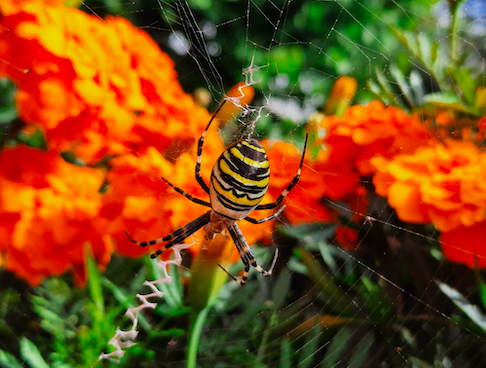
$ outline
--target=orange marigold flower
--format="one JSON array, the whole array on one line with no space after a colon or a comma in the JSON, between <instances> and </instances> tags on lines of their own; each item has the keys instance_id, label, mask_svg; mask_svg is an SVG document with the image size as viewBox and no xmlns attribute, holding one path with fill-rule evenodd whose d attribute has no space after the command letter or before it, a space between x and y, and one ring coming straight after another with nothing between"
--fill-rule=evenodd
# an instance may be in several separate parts
<instances>
[{"instance_id":1,"label":"orange marigold flower","mask_svg":"<svg viewBox=\"0 0 486 368\"><path fill-rule=\"evenodd\" d=\"M102 205L102 197L99 191L104 179L103 173L95 169L73 165L66 162L54 152L43 152L36 149L20 146L3 151L0 155L0 231L0 249L4 254L5 268L15 273L33 285L39 284L43 278L52 275L59 275L69 270L73 271L77 284L83 284L86 278L85 267L87 252L90 251L102 268L107 264L114 249L109 236L103 235L106 222L98 216Z\"/></svg>"},{"instance_id":2,"label":"orange marigold flower","mask_svg":"<svg viewBox=\"0 0 486 368\"><path fill-rule=\"evenodd\" d=\"M356 249L359 245L359 240L357 231L346 226L341 225L336 228L335 235L336 240L344 249L348 250L352 250Z\"/></svg>"},{"instance_id":3,"label":"orange marigold flower","mask_svg":"<svg viewBox=\"0 0 486 368\"><path fill-rule=\"evenodd\" d=\"M392 106L386 107L380 101L372 101L368 106L355 105L346 110L343 116L326 116L321 122L319 127L323 133L324 137L321 141L329 155L328 160L338 167L352 164L360 175L367 175L375 171L370 163L370 159L376 156L389 158L399 153L413 152L418 146L429 145L434 141L433 137L423 125L419 118L414 115L408 115L402 110Z\"/></svg>"},{"instance_id":4,"label":"orange marigold flower","mask_svg":"<svg viewBox=\"0 0 486 368\"><path fill-rule=\"evenodd\" d=\"M441 233L440 240L444 255L451 261L464 264L471 268L486 268L486 221L481 222L478 222L471 226L460 226L450 231L444 232Z\"/></svg>"},{"instance_id":5,"label":"orange marigold flower","mask_svg":"<svg viewBox=\"0 0 486 368\"><path fill-rule=\"evenodd\" d=\"M443 144L437 144L432 147L423 147L416 150L414 154L398 155L390 160L380 157L373 158L371 162L377 172L373 179L378 194L388 197L389 204L394 208L401 220L414 223L431 222L435 224L439 230L446 232L450 231L460 226L470 226L483 221L486 208L486 154L471 142L448 140Z\"/></svg>"},{"instance_id":6,"label":"orange marigold flower","mask_svg":"<svg viewBox=\"0 0 486 368\"><path fill-rule=\"evenodd\" d=\"M7 0L0 3L0 75L11 78L18 85L17 104L22 120L38 124L45 132L51 149L58 151L72 150L75 154L89 162L97 160L108 154L122 154L133 148L141 152L151 145L162 151L167 150L176 138L179 150L189 149L210 119L207 111L197 106L189 95L185 94L177 81L173 63L168 57L147 34L131 25L128 20L120 17L109 17L105 21L76 9L67 8L54 1L48 3L34 0L17 1Z\"/></svg>"}]
</instances>

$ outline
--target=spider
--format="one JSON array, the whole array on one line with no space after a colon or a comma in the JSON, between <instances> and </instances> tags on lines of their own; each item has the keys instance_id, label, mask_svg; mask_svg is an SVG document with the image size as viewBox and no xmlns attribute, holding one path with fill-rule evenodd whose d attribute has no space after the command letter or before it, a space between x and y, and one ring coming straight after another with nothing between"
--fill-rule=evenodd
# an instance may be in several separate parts
<instances>
[{"instance_id":1,"label":"spider","mask_svg":"<svg viewBox=\"0 0 486 368\"><path fill-rule=\"evenodd\" d=\"M306 150L308 134L306 136L300 164L296 175L287 187L273 203L259 205L268 188L270 171L269 164L265 151L258 141L254 139L241 139L228 147L217 160L212 170L209 188L200 174L204 137L214 119L227 101L223 101L212 117L198 142L197 159L195 170L195 178L204 191L211 197L209 202L194 197L162 178L173 189L195 203L211 208L211 210L168 235L151 241L139 242L134 239L126 232L127 237L133 242L140 246L144 247L164 242L168 242L165 246L153 253L150 258L156 258L166 250L179 243L204 226L206 239L212 239L216 234L227 230L231 236L239 252L242 261L245 267L241 280L235 277L218 264L232 279L241 285L245 285L251 265L256 271L266 277L271 275L279 254L277 247L271 266L267 271L258 265L236 221L245 220L255 224L259 224L277 217L281 214L285 207L283 206L271 216L257 220L247 216L254 210L266 210L276 208L296 184L299 180Z\"/></svg>"}]
</instances>

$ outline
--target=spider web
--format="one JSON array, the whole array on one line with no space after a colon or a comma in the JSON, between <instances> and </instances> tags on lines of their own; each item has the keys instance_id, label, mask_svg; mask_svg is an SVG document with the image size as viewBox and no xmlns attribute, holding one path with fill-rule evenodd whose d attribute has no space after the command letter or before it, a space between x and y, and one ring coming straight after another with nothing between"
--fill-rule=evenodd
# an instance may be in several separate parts
<instances>
[{"instance_id":1,"label":"spider web","mask_svg":"<svg viewBox=\"0 0 486 368\"><path fill-rule=\"evenodd\" d=\"M382 27L386 22L373 5L363 1L328 1L300 4L296 2L248 1L240 13L222 14L214 24L200 13L201 2L166 2L158 0L157 6L162 18L147 25L137 24L160 39L166 39L169 46L184 59L192 61L194 72L182 77L183 85L186 78L201 80L216 102L223 97L228 85L244 79L247 85L255 85L262 94L253 107L245 108L242 113L257 116L251 121L250 132L258 136L254 126L267 119L281 137L287 136L278 130L279 119L291 119L294 123L293 131L297 131L323 103L322 98L328 91L329 85L341 74L361 74L362 78L375 78L375 68L386 69L394 52L377 26L362 20L365 13ZM254 337L238 338L243 326L236 327L239 317L229 318L231 322L215 324L221 328L206 331L201 344L202 351L219 351L222 356L200 353L200 364L209 366L213 360L224 359L222 344L212 337L222 333L231 338L230 346L251 345L249 340L260 339L258 348L241 354L242 359L253 360L255 355L270 366L286 366L280 360L285 346L289 347L290 360L302 367L351 366L412 366L420 363L416 357L438 345L435 361L444 366L462 366L466 362L449 358L447 344L463 339L482 345L484 340L481 334L455 320L451 308L442 307L438 301L438 287L444 290L448 278L441 269L431 270L432 276L420 293L409 292L410 286L402 280L392 280L383 272L356 255L348 253L338 246L324 242L322 237L329 227L324 226L312 229L319 235L300 238L306 249L321 251L311 253L313 258L308 263L317 262L326 255L334 259L328 274L315 280L307 293L276 308L263 308L257 315L273 332L271 342L263 329ZM328 298L332 300L341 293L346 294L350 287L342 280L345 273L362 275L351 282L351 288L359 285L363 278L375 280L388 300L393 311L389 324L377 329L376 310L369 310L365 302L353 300L354 318L335 324L331 321L304 327L305 321L289 329L281 329L293 319L311 321L331 315L339 316L334 307L321 300ZM371 232L376 225L390 228L390 236L398 238L420 238L422 242L438 244L436 234L417 231L395 224L394 213L376 198L367 215L360 231ZM247 286L243 292L249 298L257 292L261 301L278 303L279 290L288 279L299 279L298 274L303 271L291 258L287 264L289 272L283 270L269 286L259 280ZM318 6L335 17L327 24L323 24L318 35L301 34L291 25L296 19L289 19L299 6L308 7ZM436 20L428 18L416 1L411 7L394 1L390 6L410 23L411 29L433 28ZM218 34L243 36L244 55L232 70L222 65L227 55L223 37ZM275 57L281 48L290 48L294 45L299 46L310 60L304 60L292 70L280 70L280 63ZM415 344L420 344L421 333L431 328L437 320L440 327L413 353L400 347L413 339L412 334L416 334ZM438 4L434 10L437 20L447 23L447 4ZM225 305L225 298L240 292L237 285L229 282L219 304ZM227 319L228 308L216 305L210 319ZM335 294L328 295L321 286L328 279L339 287ZM328 200L328 205L351 217L352 213L346 206ZM351 334L346 349L338 348L336 336ZM335 55L334 44L346 49L347 60ZM484 362L484 349L478 349L470 361ZM361 34L361 38L349 34L349 24ZM224 366L241 366L233 356L233 365L226 360ZM317 58L322 59L321 69L312 64ZM413 258L403 267L414 267ZM456 294L459 306L465 298ZM356 342L357 354L349 345ZM248 124L245 119L240 119L239 124ZM298 78L288 77L293 74L299 73ZM323 83L311 83L316 78ZM271 323L276 314L278 322ZM290 194L286 201L293 201ZM288 233L293 231L289 224Z\"/></svg>"},{"instance_id":2,"label":"spider web","mask_svg":"<svg viewBox=\"0 0 486 368\"><path fill-rule=\"evenodd\" d=\"M252 271L248 284L242 289L235 283L227 282L211 312L200 343L199 364L204 367L244 367L257 360L262 367L394 367L405 366L428 367L419 357L432 355L435 366L454 367L478 367L486 363L485 334L458 312L458 308L469 311L470 317L480 315L466 299L475 298L473 293L462 296L446 284L474 283L474 274L462 267L441 259L437 268L418 264L416 255L403 249L385 249L377 245L361 244L361 248L369 245L383 261L378 267L362 252L348 253L332 241L334 228L326 224L294 227L284 221L274 235L276 245L283 236L291 237L307 256L290 253L280 258L285 261L272 279L262 279ZM107 13L128 17L139 27L147 31L175 61L183 87L188 93L202 87L210 94L213 107L222 99L229 87L240 81L255 87L260 93L249 107L243 107L235 135L245 131L256 138L267 137L283 139L302 148L302 141L296 138L314 111L320 111L334 81L341 75L356 75L362 86L365 79L376 79L376 69L386 72L397 51L389 40L393 36L386 28L391 21L378 11L386 6L399 22L416 32L448 26L447 4L443 2L434 6L431 16L428 2L326 0L313 2L253 0L217 4L202 0L186 1L136 0L128 3L115 2L110 6L89 0L80 7L86 11L102 17ZM371 198L368 213L355 213L341 203L326 200L326 204L349 218L355 214L366 217L358 231L366 234L385 227L390 244L415 240L440 248L436 232L401 225L383 199ZM175 336L170 345L152 347L164 359L154 362L161 366L174 367L185 366L178 358L188 347L178 344L179 338ZM386 263L400 258L402 267L414 273L428 272L428 283L418 288L413 285L414 281L390 272ZM485 35L484 20L477 15L467 32L478 38ZM357 298L343 306L350 289L367 289L368 299ZM306 34L298 24L324 20L319 29ZM259 262L268 264L273 249L255 249ZM484 64L483 51L468 40L463 41L472 45L472 56ZM309 275L315 263L325 263L327 273ZM372 95L363 87L357 94L362 100L371 99ZM315 9L330 15L314 20L310 16ZM470 1L470 10L477 3L481 10L484 3ZM251 308L252 321L242 317ZM455 351L468 345L469 349L462 354ZM453 296L453 304L439 290ZM241 265L235 265L231 273L241 271ZM290 180L295 168L288 167ZM290 66L281 61L291 57ZM230 47L232 41L242 47ZM285 200L293 202L292 193ZM283 48L292 50L285 55ZM338 286L332 292L331 284Z\"/></svg>"}]
</instances>

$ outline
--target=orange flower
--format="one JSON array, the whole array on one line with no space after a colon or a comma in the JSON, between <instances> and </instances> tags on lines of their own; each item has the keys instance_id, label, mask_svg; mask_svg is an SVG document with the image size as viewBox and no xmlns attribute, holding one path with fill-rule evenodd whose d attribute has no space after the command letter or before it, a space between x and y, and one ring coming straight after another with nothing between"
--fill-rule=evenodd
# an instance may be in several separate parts
<instances>
[{"instance_id":1,"label":"orange flower","mask_svg":"<svg viewBox=\"0 0 486 368\"><path fill-rule=\"evenodd\" d=\"M98 216L103 202L99 190L103 182L103 173L98 170L69 164L54 152L44 152L31 148L21 146L6 150L0 154L0 230L0 248L4 253L4 262L7 269L26 279L32 285L38 285L45 276L58 275L72 269L78 284L83 284L86 278L85 271L86 253L89 249L102 268L108 263L114 248L110 239L103 231L107 222Z\"/></svg>"},{"instance_id":2,"label":"orange flower","mask_svg":"<svg viewBox=\"0 0 486 368\"><path fill-rule=\"evenodd\" d=\"M432 144L434 140L432 135L425 128L417 116L409 115L395 107L385 107L380 101L373 101L367 106L356 105L349 108L342 117L334 116L326 116L321 122L319 127L323 133L324 137L321 141L329 155L328 161L337 167L352 165L357 169L357 173L363 176L375 172L369 160L376 156L389 158L400 153L413 152L417 147Z\"/></svg>"},{"instance_id":3,"label":"orange flower","mask_svg":"<svg viewBox=\"0 0 486 368\"><path fill-rule=\"evenodd\" d=\"M198 185L193 174L196 161L195 143L210 119L209 114L184 93L176 79L173 63L144 32L137 29L123 18L108 18L106 22L75 9L68 9L55 0L46 1L30 0L21 1L7 0L0 4L0 75L11 78L18 86L17 107L23 120L36 125L45 133L49 148L48 153L20 146L1 153L0 180L1 205L0 246L6 267L36 285L47 275L58 275L72 268L78 284L85 281L84 265L88 246L102 268L110 259L114 239L120 252L129 255L139 255L148 251L133 244L123 233L126 228L137 240L154 239L168 234L209 210L186 199L164 183L159 177L164 177L194 196L208 200L208 196ZM215 128L206 135L202 165L202 176L207 180L215 161L224 149ZM99 170L67 164L58 153L68 150L89 163L113 154L107 174L107 189L100 194L105 175ZM249 245L260 239L269 240L273 222L258 225L242 222L241 226ZM243 105L250 102L253 93L252 87L244 89ZM239 258L238 252L233 250L234 260ZM271 211L261 213L262 217L268 216Z\"/></svg>"},{"instance_id":4,"label":"orange flower","mask_svg":"<svg viewBox=\"0 0 486 368\"><path fill-rule=\"evenodd\" d=\"M442 232L440 238L441 244L445 257L451 261L464 264L471 268L486 268L486 221L481 222L478 222L471 226L460 226L448 232Z\"/></svg>"},{"instance_id":5,"label":"orange flower","mask_svg":"<svg viewBox=\"0 0 486 368\"><path fill-rule=\"evenodd\" d=\"M176 79L173 63L146 33L134 27L125 18L109 17L105 21L76 9L67 8L53 1L48 3L32 0L19 1L7 0L0 4L1 19L0 26L0 75L11 78L18 86L17 102L19 113L23 120L37 124L44 130L51 148L57 151L71 150L86 161L91 162L98 160L108 154L121 154L135 148L139 153L151 145L162 151L170 149L174 138L178 143L177 150L187 150L208 123L209 115L205 110L197 106L189 95L185 94Z\"/></svg>"},{"instance_id":6,"label":"orange flower","mask_svg":"<svg viewBox=\"0 0 486 368\"><path fill-rule=\"evenodd\" d=\"M344 249L348 250L352 250L356 249L359 245L359 240L357 231L348 227L340 225L336 228L335 235L336 240Z\"/></svg>"},{"instance_id":7,"label":"orange flower","mask_svg":"<svg viewBox=\"0 0 486 368\"><path fill-rule=\"evenodd\" d=\"M379 156L370 161L377 171L373 179L377 193L383 196L387 196L390 204L396 211L401 220L413 223L430 222L434 223L441 231L448 232L460 226L470 226L483 221L486 208L486 154L482 152L471 142L447 140L445 144L437 144L433 147L421 147L414 154L406 155L397 155L391 161Z\"/></svg>"}]
</instances>

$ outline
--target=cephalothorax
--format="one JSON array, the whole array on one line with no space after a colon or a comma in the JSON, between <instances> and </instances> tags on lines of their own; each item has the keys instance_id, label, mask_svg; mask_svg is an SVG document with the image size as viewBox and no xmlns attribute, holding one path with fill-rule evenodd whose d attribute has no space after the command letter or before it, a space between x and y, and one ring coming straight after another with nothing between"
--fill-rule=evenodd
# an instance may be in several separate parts
<instances>
[{"instance_id":1,"label":"cephalothorax","mask_svg":"<svg viewBox=\"0 0 486 368\"><path fill-rule=\"evenodd\" d=\"M162 178L169 185L176 191L195 203L212 208L211 210L171 234L161 238L145 242L139 242L127 235L133 242L143 247L164 242L168 242L165 246L152 254L152 258L159 256L164 250L182 242L188 237L204 226L205 238L212 239L216 234L227 230L231 236L240 254L245 270L241 279L237 279L220 266L230 277L241 285L245 284L251 264L263 276L270 276L277 261L278 252L277 248L271 267L266 271L258 265L236 222L241 220L245 220L255 224L259 224L278 217L285 207L283 206L271 216L258 220L247 216L254 210L264 210L276 208L299 180L307 145L307 134L305 140L304 149L297 174L275 202L263 205L259 205L268 188L270 172L269 164L265 151L258 141L254 139L243 139L229 146L218 159L213 168L209 188L200 175L200 168L202 157L202 149L205 135L215 117L225 102L223 102L213 116L199 139L195 175L196 179L205 192L210 195L210 202L205 201L194 197Z\"/></svg>"}]
</instances>

